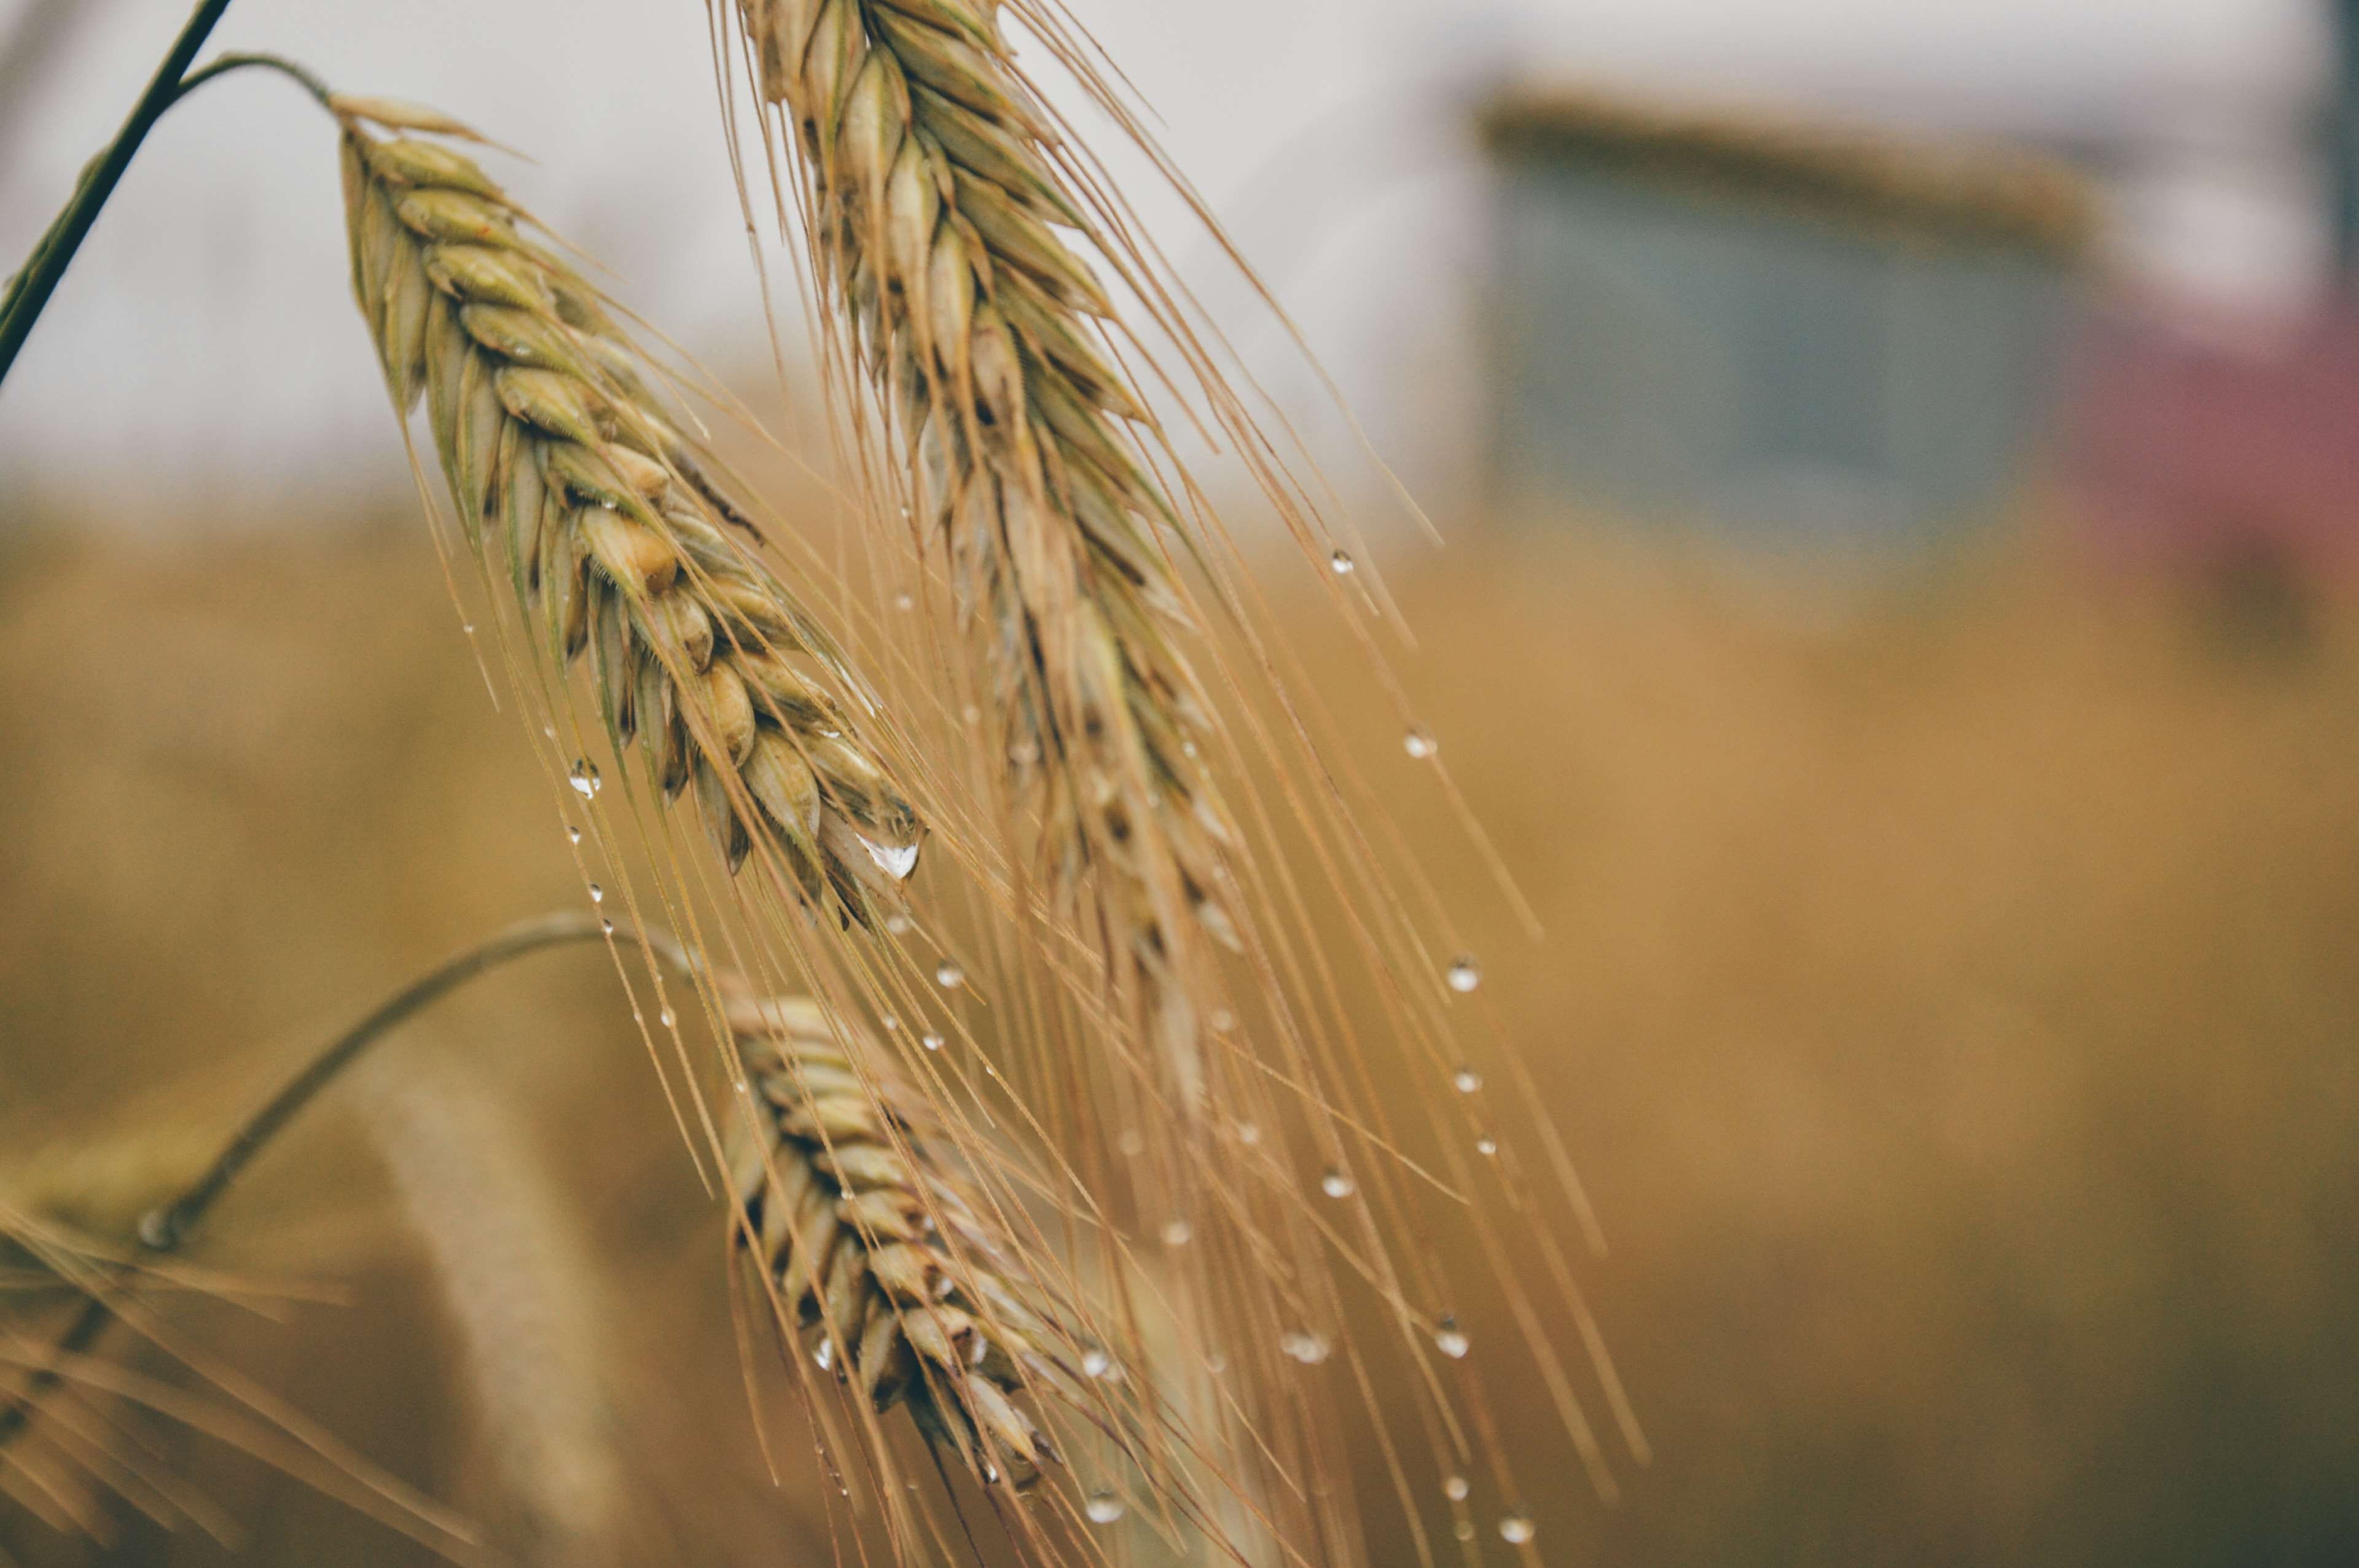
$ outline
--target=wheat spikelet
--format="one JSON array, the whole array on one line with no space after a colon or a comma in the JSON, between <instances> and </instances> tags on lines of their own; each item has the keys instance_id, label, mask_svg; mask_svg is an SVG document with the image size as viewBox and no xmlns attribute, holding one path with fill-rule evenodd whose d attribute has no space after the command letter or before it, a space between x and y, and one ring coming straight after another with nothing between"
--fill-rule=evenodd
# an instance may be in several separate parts
<instances>
[{"instance_id":1,"label":"wheat spikelet","mask_svg":"<svg viewBox=\"0 0 2359 1568\"><path fill-rule=\"evenodd\" d=\"M1012 1260L1020 1249L988 1224L956 1178L919 1141L928 1123L923 1103L871 1053L849 1047L818 1005L805 999L759 999L738 982L723 989L724 1015L753 1090L754 1125L733 1125L728 1150L734 1193L741 1212L736 1245L755 1250L773 1289L781 1326L881 1413L908 1402L919 1428L982 1479L1027 1485L1058 1455L1049 1436L1015 1400L1038 1383L1069 1384L1056 1348L1074 1341L1053 1298Z\"/></svg>"},{"instance_id":2,"label":"wheat spikelet","mask_svg":"<svg viewBox=\"0 0 2359 1568\"><path fill-rule=\"evenodd\" d=\"M1090 269L1054 231L1090 227L1049 157L1056 139L1046 114L1007 59L988 5L940 0L741 0L766 99L784 105L799 130L822 285L851 313L861 362L901 423L915 485L945 546L962 614L980 621L1004 750L1021 800L1040 820L1039 858L1068 914L1094 936L1193 1105L1201 1089L1197 1029L1205 937L1235 946L1224 858L1234 832L1200 756L1211 729L1209 706L1179 642L1191 625L1164 547L1172 509L1135 453L1133 427L1149 428L1144 406L1095 346L1094 320L1114 313Z\"/></svg>"},{"instance_id":3,"label":"wheat spikelet","mask_svg":"<svg viewBox=\"0 0 2359 1568\"><path fill-rule=\"evenodd\" d=\"M397 408L408 413L421 398L465 535L488 564L498 549L521 602L538 611L549 654L559 665L589 654L602 717L617 746L636 737L660 790L674 797L694 782L701 811L733 873L762 845L809 898L866 925L899 903L898 882L914 869L923 831L912 808L826 688L850 682L838 655L793 596L727 532L745 523L651 393L643 361L592 288L547 247L524 237L529 221L473 161L442 143L371 135L363 119L449 134L450 121L373 101L338 99L354 286Z\"/></svg>"}]
</instances>

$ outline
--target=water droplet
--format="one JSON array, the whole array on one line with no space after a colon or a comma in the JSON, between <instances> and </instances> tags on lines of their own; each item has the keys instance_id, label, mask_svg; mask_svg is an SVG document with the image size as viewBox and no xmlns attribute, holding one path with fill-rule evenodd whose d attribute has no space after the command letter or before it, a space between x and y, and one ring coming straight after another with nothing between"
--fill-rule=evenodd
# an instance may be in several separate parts
<instances>
[{"instance_id":1,"label":"water droplet","mask_svg":"<svg viewBox=\"0 0 2359 1568\"><path fill-rule=\"evenodd\" d=\"M1436 1346L1444 1355L1453 1359L1464 1358L1471 1347L1469 1336L1460 1326L1454 1315L1445 1315L1437 1325L1434 1336Z\"/></svg>"},{"instance_id":2,"label":"water droplet","mask_svg":"<svg viewBox=\"0 0 2359 1568\"><path fill-rule=\"evenodd\" d=\"M1466 1519L1459 1519L1453 1527L1453 1532L1457 1540L1462 1542L1473 1541L1477 1532L1473 1521Z\"/></svg>"},{"instance_id":3,"label":"water droplet","mask_svg":"<svg viewBox=\"0 0 2359 1568\"><path fill-rule=\"evenodd\" d=\"M1335 549L1330 557L1330 567L1336 576L1347 576L1355 570L1356 564L1352 557L1346 552L1341 549Z\"/></svg>"},{"instance_id":4,"label":"water droplet","mask_svg":"<svg viewBox=\"0 0 2359 1568\"><path fill-rule=\"evenodd\" d=\"M1011 763L1018 767L1027 767L1039 761L1040 752L1038 744L1029 740L1020 740L1010 744L1007 754Z\"/></svg>"},{"instance_id":5,"label":"water droplet","mask_svg":"<svg viewBox=\"0 0 2359 1568\"><path fill-rule=\"evenodd\" d=\"M964 722L971 726L981 722L983 716L981 708L974 704L967 704L962 708L962 716Z\"/></svg>"},{"instance_id":6,"label":"water droplet","mask_svg":"<svg viewBox=\"0 0 2359 1568\"><path fill-rule=\"evenodd\" d=\"M1498 1145L1495 1139L1488 1135L1478 1137L1475 1146L1477 1152L1486 1157L1495 1156L1498 1151Z\"/></svg>"},{"instance_id":7,"label":"water droplet","mask_svg":"<svg viewBox=\"0 0 2359 1568\"><path fill-rule=\"evenodd\" d=\"M1085 1503L1086 1517L1094 1524L1112 1524L1123 1518L1126 1510L1126 1504L1111 1490L1100 1490L1091 1493Z\"/></svg>"},{"instance_id":8,"label":"water droplet","mask_svg":"<svg viewBox=\"0 0 2359 1568\"><path fill-rule=\"evenodd\" d=\"M939 1052L945 1044L944 1037L938 1033L928 1031L921 1037L921 1045L929 1052Z\"/></svg>"},{"instance_id":9,"label":"water droplet","mask_svg":"<svg viewBox=\"0 0 2359 1568\"><path fill-rule=\"evenodd\" d=\"M1223 1375L1228 1368L1228 1360L1223 1352L1214 1351L1209 1354L1205 1360L1206 1369L1214 1376Z\"/></svg>"},{"instance_id":10,"label":"water droplet","mask_svg":"<svg viewBox=\"0 0 2359 1568\"><path fill-rule=\"evenodd\" d=\"M577 826L568 823L565 827L570 842L579 845L582 838L582 829Z\"/></svg>"},{"instance_id":11,"label":"water droplet","mask_svg":"<svg viewBox=\"0 0 2359 1568\"><path fill-rule=\"evenodd\" d=\"M916 602L914 595L905 590L897 594L894 601L897 608L904 611L913 611Z\"/></svg>"},{"instance_id":12,"label":"water droplet","mask_svg":"<svg viewBox=\"0 0 2359 1568\"><path fill-rule=\"evenodd\" d=\"M1421 728L1412 728L1405 733L1403 744L1407 754L1413 759L1422 760L1432 757L1438 751L1438 741L1430 732Z\"/></svg>"},{"instance_id":13,"label":"water droplet","mask_svg":"<svg viewBox=\"0 0 2359 1568\"><path fill-rule=\"evenodd\" d=\"M1511 1512L1501 1519L1498 1524L1499 1534L1507 1542L1519 1545L1531 1541L1536 1534L1536 1528L1529 1517L1520 1512Z\"/></svg>"},{"instance_id":14,"label":"water droplet","mask_svg":"<svg viewBox=\"0 0 2359 1568\"><path fill-rule=\"evenodd\" d=\"M472 636L476 630L475 625L472 621L462 622L462 633Z\"/></svg>"},{"instance_id":15,"label":"water droplet","mask_svg":"<svg viewBox=\"0 0 2359 1568\"><path fill-rule=\"evenodd\" d=\"M1228 1033L1234 1029L1236 1022L1234 1013L1226 1009L1218 1009L1209 1015L1208 1022L1212 1029L1217 1033Z\"/></svg>"},{"instance_id":16,"label":"water droplet","mask_svg":"<svg viewBox=\"0 0 2359 1568\"><path fill-rule=\"evenodd\" d=\"M596 764L586 758L580 758L572 766L569 773L569 781L571 788L585 799L594 797L600 790L602 782Z\"/></svg>"},{"instance_id":17,"label":"water droplet","mask_svg":"<svg viewBox=\"0 0 2359 1568\"><path fill-rule=\"evenodd\" d=\"M935 978L938 984L944 989L956 989L964 983L965 976L962 967L956 960L946 958L939 963L935 971Z\"/></svg>"},{"instance_id":18,"label":"water droplet","mask_svg":"<svg viewBox=\"0 0 2359 1568\"><path fill-rule=\"evenodd\" d=\"M1451 1501L1463 1501L1469 1497L1471 1488L1467 1478L1461 1475L1453 1474L1444 1478L1442 1488L1445 1497Z\"/></svg>"},{"instance_id":19,"label":"water droplet","mask_svg":"<svg viewBox=\"0 0 2359 1568\"><path fill-rule=\"evenodd\" d=\"M1300 1331L1289 1331L1281 1337L1280 1346L1283 1353L1305 1366L1321 1364L1330 1355L1330 1346L1324 1337L1316 1334Z\"/></svg>"},{"instance_id":20,"label":"water droplet","mask_svg":"<svg viewBox=\"0 0 2359 1568\"><path fill-rule=\"evenodd\" d=\"M1330 1198L1342 1199L1349 1196L1355 1191L1355 1184L1348 1173L1339 1168L1331 1168L1321 1178L1321 1188Z\"/></svg>"},{"instance_id":21,"label":"water droplet","mask_svg":"<svg viewBox=\"0 0 2359 1568\"><path fill-rule=\"evenodd\" d=\"M890 877L897 881L905 880L911 875L919 860L919 848L915 844L902 846L878 842L863 837L862 842L874 861Z\"/></svg>"},{"instance_id":22,"label":"water droplet","mask_svg":"<svg viewBox=\"0 0 2359 1568\"><path fill-rule=\"evenodd\" d=\"M1162 1228L1161 1235L1164 1244L1170 1248L1180 1248L1188 1245L1192 1238L1192 1228L1186 1220L1175 1218L1166 1223Z\"/></svg>"},{"instance_id":23,"label":"water droplet","mask_svg":"<svg viewBox=\"0 0 2359 1568\"><path fill-rule=\"evenodd\" d=\"M1249 1147L1257 1145L1262 1138L1261 1130L1256 1122L1239 1122L1236 1127L1236 1135L1240 1143Z\"/></svg>"},{"instance_id":24,"label":"water droplet","mask_svg":"<svg viewBox=\"0 0 2359 1568\"><path fill-rule=\"evenodd\" d=\"M1093 1379L1104 1379L1112 1368L1112 1360L1108 1354L1101 1348L1092 1347L1083 1352L1081 1362L1082 1369L1086 1376Z\"/></svg>"},{"instance_id":25,"label":"water droplet","mask_svg":"<svg viewBox=\"0 0 2359 1568\"><path fill-rule=\"evenodd\" d=\"M895 1015L886 1014L882 1017L881 1021L882 1028L887 1033L897 1033L900 1027L899 1020Z\"/></svg>"},{"instance_id":26,"label":"water droplet","mask_svg":"<svg viewBox=\"0 0 2359 1568\"><path fill-rule=\"evenodd\" d=\"M1482 978L1481 967L1471 955L1461 955L1451 963L1447 971L1447 982L1451 989L1462 993L1472 992L1479 987Z\"/></svg>"},{"instance_id":27,"label":"water droplet","mask_svg":"<svg viewBox=\"0 0 2359 1568\"><path fill-rule=\"evenodd\" d=\"M996 1484L1001 1478L1001 1474L996 1465L986 1462L983 1469L983 1476L986 1483Z\"/></svg>"},{"instance_id":28,"label":"water droplet","mask_svg":"<svg viewBox=\"0 0 2359 1568\"><path fill-rule=\"evenodd\" d=\"M914 928L914 921L905 914L896 913L887 916L885 922L885 928L888 933L896 935L906 935Z\"/></svg>"},{"instance_id":29,"label":"water droplet","mask_svg":"<svg viewBox=\"0 0 2359 1568\"><path fill-rule=\"evenodd\" d=\"M1480 1075L1470 1066L1462 1065L1452 1075L1452 1085L1461 1094L1472 1094L1480 1090L1483 1086L1483 1080Z\"/></svg>"},{"instance_id":30,"label":"water droplet","mask_svg":"<svg viewBox=\"0 0 2359 1568\"><path fill-rule=\"evenodd\" d=\"M601 919L601 930L604 935L611 935L614 933L614 923L610 919Z\"/></svg>"},{"instance_id":31,"label":"water droplet","mask_svg":"<svg viewBox=\"0 0 2359 1568\"><path fill-rule=\"evenodd\" d=\"M588 884L588 893L591 900L593 903L602 903L604 896L603 889L598 884L594 882Z\"/></svg>"},{"instance_id":32,"label":"water droplet","mask_svg":"<svg viewBox=\"0 0 2359 1568\"><path fill-rule=\"evenodd\" d=\"M822 1339L813 1355L814 1363L822 1370L831 1368L833 1361L833 1348L832 1340Z\"/></svg>"},{"instance_id":33,"label":"water droplet","mask_svg":"<svg viewBox=\"0 0 2359 1568\"><path fill-rule=\"evenodd\" d=\"M1117 1137L1117 1148L1120 1153L1128 1158L1136 1158L1144 1153L1146 1145L1143 1136L1135 1129L1125 1129Z\"/></svg>"},{"instance_id":34,"label":"water droplet","mask_svg":"<svg viewBox=\"0 0 2359 1568\"><path fill-rule=\"evenodd\" d=\"M557 732L553 723L544 723L543 727L544 737L553 741L557 739Z\"/></svg>"},{"instance_id":35,"label":"water droplet","mask_svg":"<svg viewBox=\"0 0 2359 1568\"><path fill-rule=\"evenodd\" d=\"M667 1006L660 1010L658 1016L660 1023L667 1029L676 1027L677 1018L672 1009Z\"/></svg>"}]
</instances>

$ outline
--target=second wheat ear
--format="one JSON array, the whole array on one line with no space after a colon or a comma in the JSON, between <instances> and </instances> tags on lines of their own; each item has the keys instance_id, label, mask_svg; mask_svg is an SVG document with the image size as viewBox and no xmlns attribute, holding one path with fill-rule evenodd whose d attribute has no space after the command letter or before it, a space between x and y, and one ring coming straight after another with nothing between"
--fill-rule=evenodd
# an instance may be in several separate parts
<instances>
[{"instance_id":1,"label":"second wheat ear","mask_svg":"<svg viewBox=\"0 0 2359 1568\"><path fill-rule=\"evenodd\" d=\"M805 900L869 926L898 910L925 833L917 814L836 694L855 684L836 648L787 587L731 533L740 515L653 391L647 364L600 297L552 248L529 237L531 222L473 159L441 140L374 135L365 122L450 134L461 129L441 117L371 101L338 98L354 289L398 410L427 405L429 429L466 539L511 581L555 667L588 655L602 719L618 748L636 739L662 793L674 797L694 784L701 814L733 873L753 856L777 868Z\"/></svg>"},{"instance_id":2,"label":"second wheat ear","mask_svg":"<svg viewBox=\"0 0 2359 1568\"><path fill-rule=\"evenodd\" d=\"M1085 204L1058 170L1051 119L1016 70L996 31L995 6L943 0L743 0L765 97L785 108L800 143L815 265L853 328L856 352L900 427L923 520L944 550L962 612L981 623L986 682L1004 729L995 738L1027 817L1038 823L1038 857L1075 925L1093 935L1192 1108L1201 1093L1201 1021L1217 1008L1212 950L1237 946L1229 858L1235 837L1206 764L1213 730L1210 705L1180 644L1197 634L1169 557L1173 512L1137 453L1152 425L1143 403L1099 345L1114 309L1091 268L1057 232L1091 232Z\"/></svg>"}]
</instances>

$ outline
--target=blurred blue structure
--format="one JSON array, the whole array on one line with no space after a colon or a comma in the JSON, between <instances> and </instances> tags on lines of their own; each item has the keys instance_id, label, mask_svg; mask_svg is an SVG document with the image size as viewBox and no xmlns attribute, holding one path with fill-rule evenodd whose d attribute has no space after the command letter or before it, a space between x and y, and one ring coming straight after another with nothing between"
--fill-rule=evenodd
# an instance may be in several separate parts
<instances>
[{"instance_id":1,"label":"blurred blue structure","mask_svg":"<svg viewBox=\"0 0 2359 1568\"><path fill-rule=\"evenodd\" d=\"M2000 512L2040 445L2079 298L2092 208L2080 180L2044 160L1653 112L1592 96L1500 97L1483 118L1501 183L1496 287L1496 503L1511 516L1580 511L1690 528L1775 549L1837 548L1913 554Z\"/></svg>"}]
</instances>

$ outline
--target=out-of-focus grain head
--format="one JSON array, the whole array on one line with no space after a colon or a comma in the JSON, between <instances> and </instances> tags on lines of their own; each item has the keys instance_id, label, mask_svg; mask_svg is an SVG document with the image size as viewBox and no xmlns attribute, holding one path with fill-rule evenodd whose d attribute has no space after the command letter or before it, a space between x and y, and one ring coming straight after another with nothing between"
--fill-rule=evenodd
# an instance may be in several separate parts
<instances>
[{"instance_id":1,"label":"out-of-focus grain head","mask_svg":"<svg viewBox=\"0 0 2359 1568\"><path fill-rule=\"evenodd\" d=\"M466 1505L495 1548L517 1563L591 1568L623 1556L618 1532L632 1492L622 1455L600 1275L573 1211L534 1162L519 1127L491 1097L459 1073L394 1057L375 1062L364 1081L366 1122L438 1284L457 1344L470 1405Z\"/></svg>"}]
</instances>

